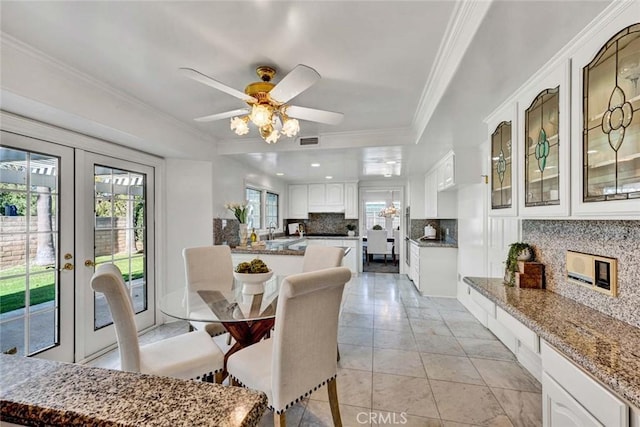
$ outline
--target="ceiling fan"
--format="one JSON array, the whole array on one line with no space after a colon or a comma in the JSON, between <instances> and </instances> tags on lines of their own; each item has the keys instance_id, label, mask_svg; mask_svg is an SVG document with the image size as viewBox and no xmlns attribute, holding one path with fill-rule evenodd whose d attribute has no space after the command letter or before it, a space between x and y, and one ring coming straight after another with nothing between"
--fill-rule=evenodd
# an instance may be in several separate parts
<instances>
[{"instance_id":1,"label":"ceiling fan","mask_svg":"<svg viewBox=\"0 0 640 427\"><path fill-rule=\"evenodd\" d=\"M208 122L222 119L231 118L230 128L238 135L243 135L249 133L249 120L258 127L261 136L268 144L277 142L281 134L291 138L300 131L298 119L334 125L339 124L342 120L344 115L340 113L315 109L286 104L292 99L310 87L321 78L320 74L311 67L299 64L277 84L271 82L276 72L275 68L268 66L258 66L256 72L261 81L248 84L243 92L230 87L200 72L190 68L180 68L181 73L187 77L238 98L247 103L248 107L233 110L197 118L193 120L200 122Z\"/></svg>"}]
</instances>

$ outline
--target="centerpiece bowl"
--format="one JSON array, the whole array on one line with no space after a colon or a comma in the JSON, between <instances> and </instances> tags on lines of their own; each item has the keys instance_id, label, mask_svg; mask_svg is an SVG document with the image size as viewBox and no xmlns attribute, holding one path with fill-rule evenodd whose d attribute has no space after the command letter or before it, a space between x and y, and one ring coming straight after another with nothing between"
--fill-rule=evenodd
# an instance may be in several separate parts
<instances>
[{"instance_id":1,"label":"centerpiece bowl","mask_svg":"<svg viewBox=\"0 0 640 427\"><path fill-rule=\"evenodd\" d=\"M242 292L246 294L259 294L264 293L264 283L271 279L273 275L273 271L269 270L268 272L262 273L243 273L233 272L234 278L243 284Z\"/></svg>"}]
</instances>

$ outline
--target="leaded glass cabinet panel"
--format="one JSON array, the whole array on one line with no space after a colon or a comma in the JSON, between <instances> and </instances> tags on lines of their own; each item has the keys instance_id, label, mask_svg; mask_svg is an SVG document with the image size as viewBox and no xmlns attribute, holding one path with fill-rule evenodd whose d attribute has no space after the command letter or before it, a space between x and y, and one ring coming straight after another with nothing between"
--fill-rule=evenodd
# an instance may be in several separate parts
<instances>
[{"instance_id":1,"label":"leaded glass cabinet panel","mask_svg":"<svg viewBox=\"0 0 640 427\"><path fill-rule=\"evenodd\" d=\"M491 163L492 167L491 192L491 203L492 209L503 209L510 208L512 205L512 143L511 121L502 121L491 135Z\"/></svg>"},{"instance_id":2,"label":"leaded glass cabinet panel","mask_svg":"<svg viewBox=\"0 0 640 427\"><path fill-rule=\"evenodd\" d=\"M560 173L566 173L560 170L559 111L559 87L542 91L533 101L530 106L525 112L524 128L524 156L525 206L528 207L560 204Z\"/></svg>"},{"instance_id":3,"label":"leaded glass cabinet panel","mask_svg":"<svg viewBox=\"0 0 640 427\"><path fill-rule=\"evenodd\" d=\"M640 24L634 24L619 32L609 40L583 69L583 100L582 104L583 120L583 202L594 202L640 198L640 89L639 85L640 71Z\"/></svg>"}]
</instances>

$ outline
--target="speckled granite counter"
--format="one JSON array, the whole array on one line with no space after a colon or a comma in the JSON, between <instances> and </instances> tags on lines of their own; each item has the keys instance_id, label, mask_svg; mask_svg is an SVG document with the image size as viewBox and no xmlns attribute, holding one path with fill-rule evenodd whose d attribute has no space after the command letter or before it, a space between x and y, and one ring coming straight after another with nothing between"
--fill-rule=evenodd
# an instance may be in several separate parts
<instances>
[{"instance_id":1,"label":"speckled granite counter","mask_svg":"<svg viewBox=\"0 0 640 427\"><path fill-rule=\"evenodd\" d=\"M450 241L436 240L429 240L411 239L411 243L412 242L416 244L420 247L437 247L454 248L458 248L457 242Z\"/></svg>"},{"instance_id":2,"label":"speckled granite counter","mask_svg":"<svg viewBox=\"0 0 640 427\"><path fill-rule=\"evenodd\" d=\"M523 289L504 286L502 279L493 278L465 277L463 281L494 302L563 353L569 359L606 385L620 396L640 409L640 329L606 315L572 300L549 291L534 289Z\"/></svg>"},{"instance_id":3,"label":"speckled granite counter","mask_svg":"<svg viewBox=\"0 0 640 427\"><path fill-rule=\"evenodd\" d=\"M24 425L107 426L256 426L267 406L266 394L241 388L110 370L16 356L0 355L0 420Z\"/></svg>"}]
</instances>

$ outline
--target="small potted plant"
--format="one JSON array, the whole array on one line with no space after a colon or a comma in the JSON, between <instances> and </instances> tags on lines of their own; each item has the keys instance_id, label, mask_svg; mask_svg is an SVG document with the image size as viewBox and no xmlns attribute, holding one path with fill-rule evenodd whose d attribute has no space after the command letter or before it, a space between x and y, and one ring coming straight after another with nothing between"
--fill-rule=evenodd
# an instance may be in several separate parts
<instances>
[{"instance_id":1,"label":"small potted plant","mask_svg":"<svg viewBox=\"0 0 640 427\"><path fill-rule=\"evenodd\" d=\"M534 257L534 250L529 244L522 242L517 242L510 244L507 258L505 262L505 282L510 286L515 286L515 274L518 270L518 261L531 261Z\"/></svg>"},{"instance_id":2,"label":"small potted plant","mask_svg":"<svg viewBox=\"0 0 640 427\"><path fill-rule=\"evenodd\" d=\"M347 234L350 238L351 237L355 236L355 232L356 228L357 228L355 224L347 224L346 227L348 231Z\"/></svg>"}]
</instances>

